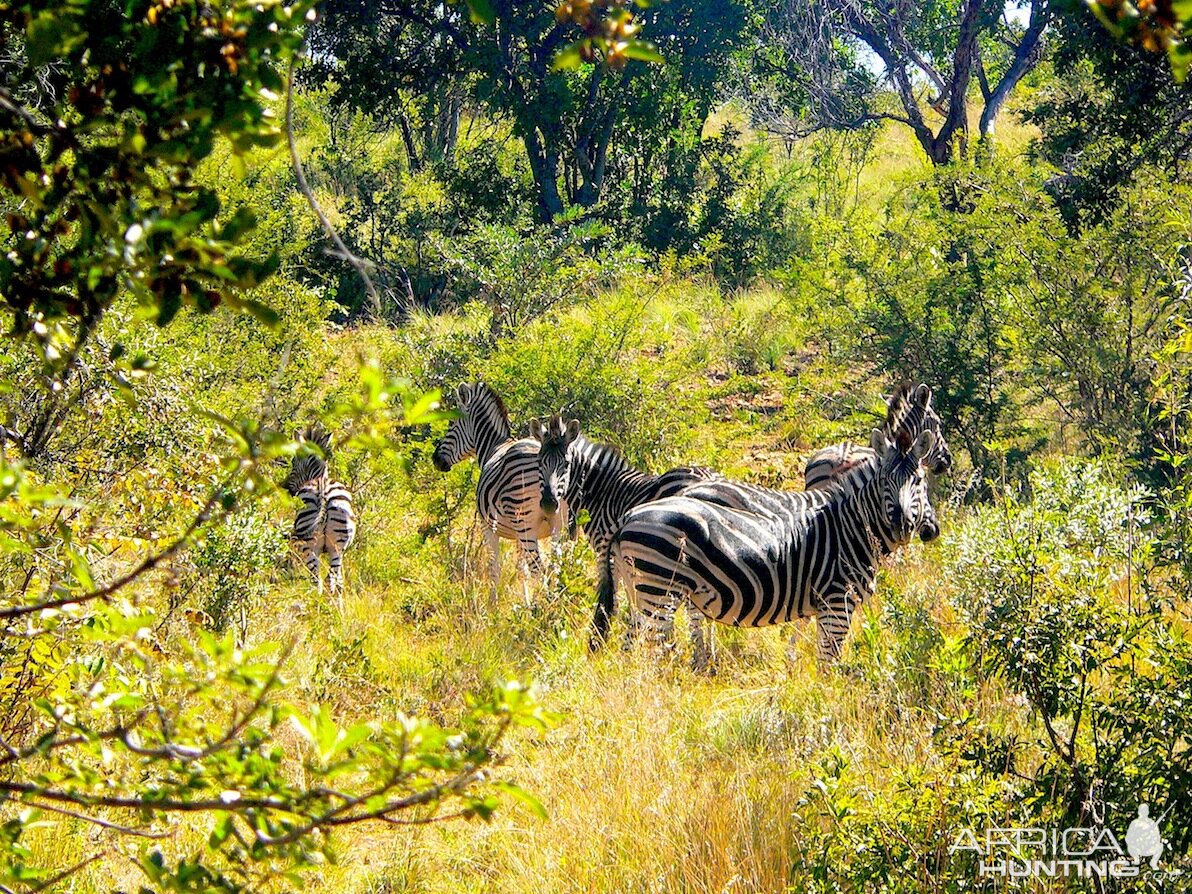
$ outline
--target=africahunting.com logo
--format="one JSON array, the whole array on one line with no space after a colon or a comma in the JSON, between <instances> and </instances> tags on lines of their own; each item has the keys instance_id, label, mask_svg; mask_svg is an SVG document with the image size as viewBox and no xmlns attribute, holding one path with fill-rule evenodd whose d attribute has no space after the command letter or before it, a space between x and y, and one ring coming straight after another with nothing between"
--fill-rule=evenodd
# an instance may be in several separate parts
<instances>
[{"instance_id":1,"label":"africahunting.com logo","mask_svg":"<svg viewBox=\"0 0 1192 894\"><path fill-rule=\"evenodd\" d=\"M1149 873L1177 874L1164 871L1160 864L1165 845L1159 825L1163 817L1156 820L1150 817L1148 804L1142 802L1125 835L1125 848L1110 829L1082 827L1063 829L1019 828L990 828L980 837L971 829L961 829L949 849L949 855L970 854L978 860L978 876L985 877L1022 878L1045 877L1096 877L1127 878Z\"/></svg>"}]
</instances>

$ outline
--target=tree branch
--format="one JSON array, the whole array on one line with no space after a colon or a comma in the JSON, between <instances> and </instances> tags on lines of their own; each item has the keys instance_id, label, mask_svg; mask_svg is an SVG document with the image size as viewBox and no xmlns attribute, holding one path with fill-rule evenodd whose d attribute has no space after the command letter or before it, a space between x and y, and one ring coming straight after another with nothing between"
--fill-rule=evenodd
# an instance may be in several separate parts
<instances>
[{"instance_id":1,"label":"tree branch","mask_svg":"<svg viewBox=\"0 0 1192 894\"><path fill-rule=\"evenodd\" d=\"M212 512L225 492L225 487L218 487L208 500L200 512L177 539L161 552L145 558L139 565L110 583L89 593L44 600L35 603L10 606L0 609L0 620L8 620L40 612L49 609L61 608L68 605L84 603L107 598L145 574L151 571L184 547L198 528L213 518ZM229 514L226 509L217 516L221 518Z\"/></svg>"},{"instance_id":2,"label":"tree branch","mask_svg":"<svg viewBox=\"0 0 1192 894\"><path fill-rule=\"evenodd\" d=\"M290 62L287 79L286 110L285 116L287 139L292 165L299 189L303 194L319 222L342 256L356 271L362 280L369 298L371 309L375 316L380 317L382 310L379 296L372 281L365 268L366 262L350 251L319 205L307 181L297 148L292 121L294 76L298 56L294 55Z\"/></svg>"}]
</instances>

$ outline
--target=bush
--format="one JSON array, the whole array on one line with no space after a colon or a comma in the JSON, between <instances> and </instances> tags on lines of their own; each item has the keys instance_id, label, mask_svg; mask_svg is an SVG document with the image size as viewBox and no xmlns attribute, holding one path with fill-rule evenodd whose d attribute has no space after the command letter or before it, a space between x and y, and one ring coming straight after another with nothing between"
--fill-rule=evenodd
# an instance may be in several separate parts
<instances>
[{"instance_id":1,"label":"bush","mask_svg":"<svg viewBox=\"0 0 1192 894\"><path fill-rule=\"evenodd\" d=\"M199 605L211 630L220 634L233 627L240 643L247 635L249 613L254 602L269 590L268 570L278 568L284 561L287 550L286 530L262 514L247 511L231 517L226 523L207 532L195 545L190 554L201 591ZM296 562L300 575L307 572Z\"/></svg>"},{"instance_id":2,"label":"bush","mask_svg":"<svg viewBox=\"0 0 1192 894\"><path fill-rule=\"evenodd\" d=\"M524 328L516 337L501 340L492 356L477 367L475 376L489 383L507 401L515 431L524 432L529 419L560 412L581 420L586 436L621 448L632 461L653 466L671 464L687 442L690 430L700 417L696 403L680 386L685 367L680 349L671 354L663 344L649 344L640 324L645 310L631 292L612 294L586 308L552 315Z\"/></svg>"},{"instance_id":3,"label":"bush","mask_svg":"<svg viewBox=\"0 0 1192 894\"><path fill-rule=\"evenodd\" d=\"M1192 694L1192 646L1179 619L1166 612L1164 602L1142 594L1135 580L1151 566L1154 545L1144 489L1122 485L1109 462L1068 460L1045 467L1031 476L1032 499L1009 495L975 513L954 535L946 569L972 625L968 644L987 676L1002 680L1028 704L1032 713L1026 737L1011 725L971 724L950 748L989 778L1003 781L1028 821L1125 828L1138 802L1154 804L1156 816L1166 813L1173 858L1187 855L1192 839L1189 829L1192 775L1178 768L1171 743L1186 740L1190 724L1187 705Z\"/></svg>"}]
</instances>

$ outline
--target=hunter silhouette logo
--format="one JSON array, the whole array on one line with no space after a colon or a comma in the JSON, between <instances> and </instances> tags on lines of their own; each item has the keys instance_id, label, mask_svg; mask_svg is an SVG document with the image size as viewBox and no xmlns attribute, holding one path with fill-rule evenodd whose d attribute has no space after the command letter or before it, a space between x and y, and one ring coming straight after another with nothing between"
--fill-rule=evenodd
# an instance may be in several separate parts
<instances>
[{"instance_id":1,"label":"hunter silhouette logo","mask_svg":"<svg viewBox=\"0 0 1192 894\"><path fill-rule=\"evenodd\" d=\"M990 828L979 838L972 829L960 829L948 851L952 855L967 852L977 859L978 876L1022 879L1035 877L1126 878L1162 871L1159 864L1166 845L1159 828L1165 814L1156 819L1151 819L1149 804L1141 803L1126 832L1124 846L1109 828L1080 827L1063 829L1021 828Z\"/></svg>"},{"instance_id":2,"label":"hunter silhouette logo","mask_svg":"<svg viewBox=\"0 0 1192 894\"><path fill-rule=\"evenodd\" d=\"M1126 845L1131 858L1137 863L1144 859L1149 859L1152 870L1158 870L1160 857L1164 849L1164 844L1158 823L1149 817L1149 805L1144 802L1139 805L1137 818L1132 821L1126 833Z\"/></svg>"}]
</instances>

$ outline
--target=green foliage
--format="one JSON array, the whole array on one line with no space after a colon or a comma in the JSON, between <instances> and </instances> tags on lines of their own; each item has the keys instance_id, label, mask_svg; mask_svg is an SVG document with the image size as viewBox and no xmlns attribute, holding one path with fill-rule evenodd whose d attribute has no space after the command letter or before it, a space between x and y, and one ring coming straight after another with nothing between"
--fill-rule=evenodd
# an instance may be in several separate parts
<instances>
[{"instance_id":1,"label":"green foliage","mask_svg":"<svg viewBox=\"0 0 1192 894\"><path fill-rule=\"evenodd\" d=\"M344 85L342 100L365 112L398 120L412 170L428 158L450 163L455 150L464 96L482 105L494 119L508 120L513 136L520 140L533 185L534 213L540 222L550 223L571 205L591 208L600 201L609 183L618 123L623 117L658 115L658 94L650 89L657 55L638 35L627 4L580 1L549 6L502 2L490 4L491 21L476 21L458 8L424 2L382 9L332 1L324 4L312 39L321 57L319 73ZM680 5L652 4L642 16L652 39L684 51L673 55L674 66L699 72L688 84L702 83L701 93L712 96L708 86L743 20L737 3L711 0ZM667 97L670 113L681 117L686 98L673 92ZM710 103L703 101L704 118Z\"/></svg>"},{"instance_id":2,"label":"green foliage","mask_svg":"<svg viewBox=\"0 0 1192 894\"><path fill-rule=\"evenodd\" d=\"M666 344L643 343L641 324L645 308L641 297L629 291L614 294L588 311L574 310L547 316L499 343L493 354L476 369L478 377L493 387L506 401L516 428L530 419L558 412L582 420L586 436L616 445L634 462L652 465L676 457L698 410L674 389L683 369L683 351L668 352Z\"/></svg>"},{"instance_id":3,"label":"green foliage","mask_svg":"<svg viewBox=\"0 0 1192 894\"><path fill-rule=\"evenodd\" d=\"M0 27L17 54L3 89L4 184L9 209L0 284L17 332L35 332L53 359L57 343L73 340L55 327L74 320L86 331L126 289L164 325L186 304L207 311L224 301L272 319L270 311L234 289L253 286L275 268L274 259L253 260L236 252L235 243L255 223L252 211L243 207L220 221L221 206L213 190L194 181L194 166L212 152L217 137L226 138L237 152L277 143L281 130L264 97L284 89L281 71L302 41L301 29L310 4L227 2L217 4L140 2L125 10L105 0L79 4L31 2L5 5Z\"/></svg>"},{"instance_id":4,"label":"green foliage","mask_svg":"<svg viewBox=\"0 0 1192 894\"><path fill-rule=\"evenodd\" d=\"M1077 422L1092 451L1146 455L1151 437L1148 419L1149 367L1146 357L1168 339L1180 305L1176 282L1183 263L1179 254L1155 250L1155 242L1181 244L1192 234L1187 220L1170 214L1168 201L1184 194L1184 186L1163 181L1125 191L1120 208L1076 237L1067 236L1060 214L1032 176L969 170L936 176L930 185L912 185L897 200L881 228L857 242L850 264L872 297L861 305L878 362L896 376L950 383L936 402L950 436L966 447L975 466L985 477L1017 476L1023 459L1043 442L1039 432L1022 424L1021 406L1033 400L1054 404L1064 417ZM1014 239L1006 239L1006 227L1013 226Z\"/></svg>"},{"instance_id":5,"label":"green foliage","mask_svg":"<svg viewBox=\"0 0 1192 894\"><path fill-rule=\"evenodd\" d=\"M1072 230L1110 214L1122 204L1121 192L1132 184L1145 183L1153 169L1171 170L1186 162L1192 149L1190 125L1185 112L1192 100L1192 82L1176 83L1162 56L1123 41L1095 25L1081 2L1070 14L1059 16L1055 22L1053 66L1058 75L1045 79L1024 110L1026 119L1040 129L1037 152L1058 171L1046 184Z\"/></svg>"},{"instance_id":6,"label":"green foliage","mask_svg":"<svg viewBox=\"0 0 1192 894\"><path fill-rule=\"evenodd\" d=\"M247 415L231 419L212 416L219 432L210 489L188 494L156 469L153 492L138 475L121 481L141 523L155 521L167 531L129 538L100 508L72 498L17 464L0 468L0 567L6 595L0 617L11 635L23 625L27 643L0 652L0 695L11 709L4 733L6 774L0 792L21 809L9 823L0 868L5 884L33 884L78 871L90 862L56 864L24 843L35 830L79 822L107 831L108 839L91 857L98 859L117 853L119 838L135 836L153 843L142 851L137 864L147 883L161 890L250 890L334 858L332 830L358 822L417 823L446 815L488 818L503 794L539 808L531 796L480 771L497 759L496 745L510 725L544 726L551 718L518 683L499 686L474 701L454 727L409 718L343 723L322 708L304 709L281 697L283 653L268 644L241 650L232 634L220 639L193 625L198 620L220 629L235 623L242 642L280 552L284 530L254 510L256 496L272 491L275 462L290 456L300 447ZM381 457L392 451L394 430L402 425L427 425L437 419L434 398L417 398L367 364L356 386L337 395L325 418L344 434L346 449L365 449ZM200 588L199 613L160 604L145 585L193 543L191 586ZM208 835L204 849L166 842L178 829ZM117 554L118 574L101 574L93 565ZM295 730L307 744L294 755L282 728ZM185 633L167 638L166 624L183 625Z\"/></svg>"},{"instance_id":7,"label":"green foliage","mask_svg":"<svg viewBox=\"0 0 1192 894\"><path fill-rule=\"evenodd\" d=\"M589 221L537 233L535 237L525 238L509 227L481 226L472 237L462 240L460 256L443 259L452 273L452 287L464 295L474 295L490 307L490 331L495 338L519 330L553 309L573 301L576 295L592 292L609 283L637 259L631 248L596 252L609 231L597 222Z\"/></svg>"},{"instance_id":8,"label":"green foliage","mask_svg":"<svg viewBox=\"0 0 1192 894\"><path fill-rule=\"evenodd\" d=\"M1192 48L1189 44L1189 38L1192 33L1192 6L1185 0L1170 0L1166 3L1144 2L1133 3L1128 0L1085 0L1087 6L1107 28L1117 37L1139 45L1148 52L1166 54L1176 80L1184 81L1192 64Z\"/></svg>"},{"instance_id":9,"label":"green foliage","mask_svg":"<svg viewBox=\"0 0 1192 894\"><path fill-rule=\"evenodd\" d=\"M209 531L197 541L190 555L205 596L201 608L212 630L219 633L233 629L242 642L247 632L248 616L254 602L267 593L267 583L256 572L280 566L286 554L284 531L262 516L242 511L223 524Z\"/></svg>"},{"instance_id":10,"label":"green foliage","mask_svg":"<svg viewBox=\"0 0 1192 894\"><path fill-rule=\"evenodd\" d=\"M1137 802L1148 801L1167 814L1177 855L1187 849L1188 775L1173 768L1170 743L1182 734L1184 707L1192 691L1186 633L1160 600L1139 584L1154 565L1156 541L1147 510L1148 494L1139 488L1122 488L1107 464L1064 461L1032 475L1030 501L1007 495L973 515L955 536L948 567L960 602L973 621L969 642L984 670L1002 679L1031 705L1033 720L1030 737L986 725L972 726L952 745L964 759L989 777L1005 779L1030 821L1080 823L1102 816L1110 827L1125 827Z\"/></svg>"},{"instance_id":11,"label":"green foliage","mask_svg":"<svg viewBox=\"0 0 1192 894\"><path fill-rule=\"evenodd\" d=\"M948 769L917 766L898 771L890 786L879 793L872 791L867 781L838 748L824 752L813 772L813 781L794 808L808 836L798 842L795 858L804 867L791 890L810 893L866 889L899 892L921 891L927 883L933 891L955 892L972 890L972 869L954 865L948 851L953 828L972 824L981 829L983 820L998 816L997 789L983 784L969 772L954 772Z\"/></svg>"},{"instance_id":12,"label":"green foliage","mask_svg":"<svg viewBox=\"0 0 1192 894\"><path fill-rule=\"evenodd\" d=\"M950 441L964 445L978 470L987 475L995 472L993 456L1004 451L1023 456L1022 430L1014 409L1017 397L1009 367L1017 357L1011 335L1007 280L1015 271L1004 262L1018 248L1003 241L1003 219L996 192L991 196L967 183L963 174L940 176L932 185L911 189L890 208L888 220L872 238L858 245L851 263L873 296L863 309L876 361L899 378L949 383L933 403L945 423ZM978 206L948 207L954 190L982 202Z\"/></svg>"}]
</instances>

